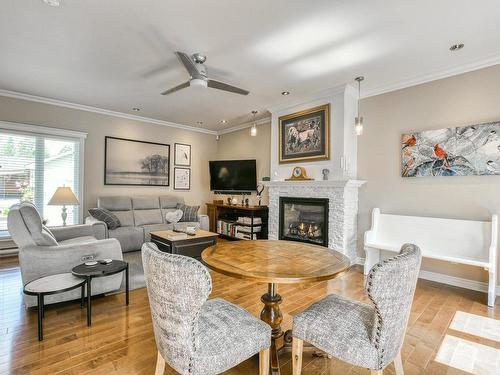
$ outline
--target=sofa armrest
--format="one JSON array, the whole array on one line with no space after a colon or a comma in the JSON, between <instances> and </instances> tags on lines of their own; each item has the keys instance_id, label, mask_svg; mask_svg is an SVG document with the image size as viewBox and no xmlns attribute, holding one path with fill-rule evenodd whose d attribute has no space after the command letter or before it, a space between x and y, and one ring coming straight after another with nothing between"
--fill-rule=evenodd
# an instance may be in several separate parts
<instances>
[{"instance_id":1,"label":"sofa armrest","mask_svg":"<svg viewBox=\"0 0 500 375\"><path fill-rule=\"evenodd\" d=\"M207 231L209 230L209 219L208 215L200 214L202 215L198 215L198 221L200 224L200 229Z\"/></svg>"},{"instance_id":2,"label":"sofa armrest","mask_svg":"<svg viewBox=\"0 0 500 375\"><path fill-rule=\"evenodd\" d=\"M93 225L94 232L95 234L94 236L98 239L102 239L109 238L109 236L108 227L106 223L95 218L91 216L89 216L85 218L85 223Z\"/></svg>"},{"instance_id":3,"label":"sofa armrest","mask_svg":"<svg viewBox=\"0 0 500 375\"><path fill-rule=\"evenodd\" d=\"M75 225L52 227L49 227L50 230L55 237L57 241L62 241L78 237L87 236L94 236L95 234L92 225L88 224L81 224Z\"/></svg>"},{"instance_id":4,"label":"sofa armrest","mask_svg":"<svg viewBox=\"0 0 500 375\"><path fill-rule=\"evenodd\" d=\"M24 284L35 279L46 276L61 273L71 272L72 268L88 260L95 259L103 259L108 258L118 260L123 260L123 256L119 242L115 239L107 239L103 240L55 246L34 246L20 249L19 254L19 259L23 283Z\"/></svg>"}]
</instances>

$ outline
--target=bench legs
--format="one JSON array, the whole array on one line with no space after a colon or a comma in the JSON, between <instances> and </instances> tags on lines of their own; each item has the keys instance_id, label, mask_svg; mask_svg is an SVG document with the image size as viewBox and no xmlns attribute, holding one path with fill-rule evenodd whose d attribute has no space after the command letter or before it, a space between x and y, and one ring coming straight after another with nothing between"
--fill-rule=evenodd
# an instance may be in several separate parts
<instances>
[{"instance_id":1,"label":"bench legs","mask_svg":"<svg viewBox=\"0 0 500 375\"><path fill-rule=\"evenodd\" d=\"M494 307L495 303L496 291L496 286L497 282L496 277L496 272L492 270L489 270L489 274L488 293L488 306L490 307Z\"/></svg>"},{"instance_id":2,"label":"bench legs","mask_svg":"<svg viewBox=\"0 0 500 375\"><path fill-rule=\"evenodd\" d=\"M373 266L380 261L380 250L375 248L365 247L366 256L364 268L364 274L367 275Z\"/></svg>"}]
</instances>

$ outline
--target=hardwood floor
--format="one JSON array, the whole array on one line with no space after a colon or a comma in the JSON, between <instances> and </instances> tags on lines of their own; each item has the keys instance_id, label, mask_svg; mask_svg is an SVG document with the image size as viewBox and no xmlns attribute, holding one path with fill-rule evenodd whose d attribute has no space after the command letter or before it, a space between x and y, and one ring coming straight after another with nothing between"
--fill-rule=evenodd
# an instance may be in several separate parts
<instances>
[{"instance_id":1,"label":"hardwood floor","mask_svg":"<svg viewBox=\"0 0 500 375\"><path fill-rule=\"evenodd\" d=\"M81 310L78 302L47 308L44 323L44 342L37 342L36 310L24 310L22 303L22 287L17 257L0 258L0 374L153 374L156 362L156 351L146 290L140 289L132 291L129 307L124 306L124 294L96 298L93 304L93 327L87 328L85 317L85 309ZM495 373L495 362L500 365L500 333L499 328L500 308L488 309L486 305L486 294L446 286L421 280L418 285L402 354L405 374L464 374L468 373L443 364L450 363L476 374ZM315 301L330 293L336 293L360 300L368 301L363 292L363 277L361 268L356 267L338 280L309 284L280 286L279 292L283 297L284 328L290 328L293 316ZM257 317L262 307L260 296L266 291L266 285L247 282L212 273L213 281L213 297L222 297L245 308ZM303 360L303 374L369 374L368 370L351 366L335 359L317 358L305 353ZM252 358L225 374L258 374L257 358ZM291 375L291 354L281 356L282 375ZM390 365L383 374L394 374L394 366ZM168 366L164 374L176 374ZM461 350L465 347L477 350ZM440 362L436 360L439 351ZM487 317L497 320L480 318Z\"/></svg>"}]
</instances>

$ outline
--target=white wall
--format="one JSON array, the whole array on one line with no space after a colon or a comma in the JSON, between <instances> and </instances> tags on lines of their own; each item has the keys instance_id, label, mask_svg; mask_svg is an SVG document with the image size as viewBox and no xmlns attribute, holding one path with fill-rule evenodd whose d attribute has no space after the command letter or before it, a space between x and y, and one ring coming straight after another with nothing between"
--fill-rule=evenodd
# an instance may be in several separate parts
<instances>
[{"instance_id":1,"label":"white wall","mask_svg":"<svg viewBox=\"0 0 500 375\"><path fill-rule=\"evenodd\" d=\"M330 170L330 179L346 177L356 177L357 154L356 147L357 142L353 126L356 111L357 93L351 85L345 86L313 95L270 109L272 114L271 137L271 179L276 180L283 180L291 176L292 169L296 166L302 166L306 168L308 176L317 180L322 180L323 176L322 171L325 167ZM279 117L325 104L330 104L331 117L330 134L330 160L309 162L302 162L279 164Z\"/></svg>"}]
</instances>

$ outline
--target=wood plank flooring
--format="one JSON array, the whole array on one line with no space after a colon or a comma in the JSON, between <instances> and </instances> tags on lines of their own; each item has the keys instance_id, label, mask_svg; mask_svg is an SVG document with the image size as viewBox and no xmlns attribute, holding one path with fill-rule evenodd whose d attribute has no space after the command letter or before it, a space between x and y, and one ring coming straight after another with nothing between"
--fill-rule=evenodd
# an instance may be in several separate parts
<instances>
[{"instance_id":1,"label":"wood plank flooring","mask_svg":"<svg viewBox=\"0 0 500 375\"><path fill-rule=\"evenodd\" d=\"M36 335L36 310L24 310L22 303L22 286L17 257L0 258L0 374L153 374L156 358L156 351L146 290L140 289L131 292L131 301L128 307L124 306L124 294L96 298L93 304L93 327L87 328L85 318L85 310L81 310L77 302L47 308L44 323L44 342L38 342ZM463 328L469 323L454 324L459 330L449 327L457 311L474 315L461 314L471 320L474 326L474 316L488 317L496 320L500 319L500 308L487 309L485 294L419 280L403 350L404 374L459 374L474 373L481 374L496 373L487 362L494 353L500 353L500 336L496 336L497 322L488 320L492 328L468 330ZM363 291L363 276L361 268L356 267L342 277L333 281L309 284L279 286L279 292L283 298L284 328L290 328L293 316L329 293L335 293L364 301L368 301ZM245 308L258 317L262 306L259 298L266 291L266 285L247 282L212 273L213 281L213 297L222 297ZM303 374L369 374L366 369L355 367L334 359L317 358L305 353L303 361ZM441 348L444 339L446 344L456 342L456 338L467 347L467 343L484 345L490 351L486 358L480 356L481 350L460 355L458 351L452 356L453 347ZM257 358L252 358L225 374L258 374ZM281 357L282 375L291 375L290 353ZM451 363L460 368L470 368L468 373L442 363ZM394 368L391 364L383 374L394 374ZM168 366L164 374L176 374ZM439 351L440 361L435 360Z\"/></svg>"}]
</instances>

